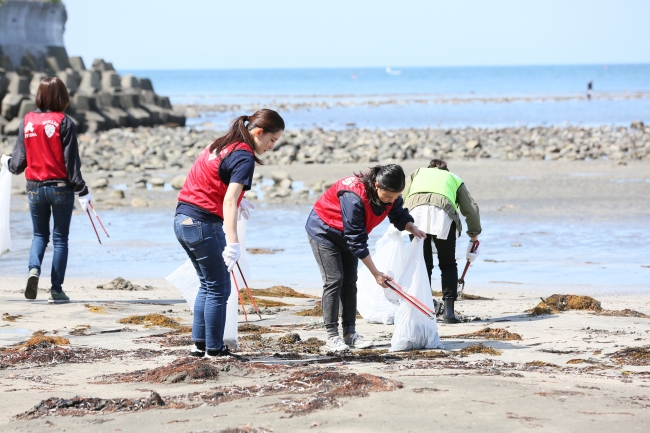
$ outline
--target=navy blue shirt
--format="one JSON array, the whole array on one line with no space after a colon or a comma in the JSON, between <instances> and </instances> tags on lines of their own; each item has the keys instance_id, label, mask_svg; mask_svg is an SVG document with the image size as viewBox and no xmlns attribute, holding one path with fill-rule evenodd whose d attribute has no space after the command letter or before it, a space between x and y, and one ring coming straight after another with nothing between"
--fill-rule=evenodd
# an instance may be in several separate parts
<instances>
[{"instance_id":1,"label":"navy blue shirt","mask_svg":"<svg viewBox=\"0 0 650 433\"><path fill-rule=\"evenodd\" d=\"M328 226L313 209L309 216L305 228L309 236L322 246L339 251L351 251L358 259L363 259L369 255L368 242L368 236L365 223L365 207L361 198L352 191L343 191L339 196L344 231ZM403 199L400 195L396 200L388 214L389 221L399 230L404 230L407 224L414 221L407 209L403 208ZM380 215L386 210L386 205L372 206L374 215Z\"/></svg>"},{"instance_id":2,"label":"navy blue shirt","mask_svg":"<svg viewBox=\"0 0 650 433\"><path fill-rule=\"evenodd\" d=\"M219 167L219 177L225 184L236 183L244 185L244 191L250 190L252 183L255 165L255 161L254 157L250 152L243 150L236 150L229 154L221 163ZM182 214L191 217L192 219L207 223L217 223L223 221L220 217L207 210L191 204L183 202L179 202L176 209L176 214Z\"/></svg>"}]
</instances>

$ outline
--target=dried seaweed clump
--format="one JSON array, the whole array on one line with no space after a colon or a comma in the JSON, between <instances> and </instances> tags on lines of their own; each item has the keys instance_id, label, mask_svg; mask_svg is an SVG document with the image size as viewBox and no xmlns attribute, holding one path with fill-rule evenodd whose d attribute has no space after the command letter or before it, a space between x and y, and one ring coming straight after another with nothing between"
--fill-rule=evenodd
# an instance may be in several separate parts
<instances>
[{"instance_id":1,"label":"dried seaweed clump","mask_svg":"<svg viewBox=\"0 0 650 433\"><path fill-rule=\"evenodd\" d=\"M294 355L303 354L319 354L321 349L325 344L325 342L314 337L309 338L306 340L300 340L299 334L288 334L278 339L262 337L262 334L248 334L239 338L239 341L241 350L249 352L256 352L261 355L267 355L287 359L300 359ZM289 355L280 355L281 352Z\"/></svg>"},{"instance_id":2,"label":"dried seaweed clump","mask_svg":"<svg viewBox=\"0 0 650 433\"><path fill-rule=\"evenodd\" d=\"M143 316L134 315L118 320L118 323L124 324L145 325L145 327L151 327L155 326L164 327L175 329L179 329L183 326L175 320L161 314L154 313Z\"/></svg>"},{"instance_id":3,"label":"dried seaweed clump","mask_svg":"<svg viewBox=\"0 0 650 433\"><path fill-rule=\"evenodd\" d=\"M258 325L249 323L245 323L238 326L238 333L244 333L259 334L279 332L279 331L271 328Z\"/></svg>"},{"instance_id":4,"label":"dried seaweed clump","mask_svg":"<svg viewBox=\"0 0 650 433\"><path fill-rule=\"evenodd\" d=\"M98 289L109 290L114 290L137 291L144 291L153 290L153 287L148 285L144 286L135 285L131 283L131 282L120 277L118 277L108 283L101 285L96 286Z\"/></svg>"},{"instance_id":5,"label":"dried seaweed clump","mask_svg":"<svg viewBox=\"0 0 650 433\"><path fill-rule=\"evenodd\" d=\"M2 316L2 320L5 321L10 322L14 322L18 319L22 317L22 315L11 315L8 313L3 313Z\"/></svg>"},{"instance_id":6,"label":"dried seaweed clump","mask_svg":"<svg viewBox=\"0 0 650 433\"><path fill-rule=\"evenodd\" d=\"M493 298L481 297L483 296L467 294L463 292L460 297L460 299L467 300L493 300ZM444 294L440 291L432 291L432 296L435 298L442 298Z\"/></svg>"},{"instance_id":7,"label":"dried seaweed clump","mask_svg":"<svg viewBox=\"0 0 650 433\"><path fill-rule=\"evenodd\" d=\"M32 349L43 348L41 349L51 348L54 346L70 345L70 341L64 338L56 336L47 336L41 333L35 333L29 340L19 345L12 348L9 348L5 351L10 352L15 352Z\"/></svg>"},{"instance_id":8,"label":"dried seaweed clump","mask_svg":"<svg viewBox=\"0 0 650 433\"><path fill-rule=\"evenodd\" d=\"M322 317L323 313L322 307L318 305L310 309L302 310L296 313L294 313L298 316L318 317Z\"/></svg>"},{"instance_id":9,"label":"dried seaweed clump","mask_svg":"<svg viewBox=\"0 0 650 433\"><path fill-rule=\"evenodd\" d=\"M283 344L287 344L289 345L294 344L301 341L301 338L299 334L295 333L289 333L279 338L278 341Z\"/></svg>"},{"instance_id":10,"label":"dried seaweed clump","mask_svg":"<svg viewBox=\"0 0 650 433\"><path fill-rule=\"evenodd\" d=\"M84 307L88 309L89 312L93 313L102 314L106 314L106 310L105 307L98 306L94 306L89 304L84 304Z\"/></svg>"},{"instance_id":11,"label":"dried seaweed clump","mask_svg":"<svg viewBox=\"0 0 650 433\"><path fill-rule=\"evenodd\" d=\"M570 310L584 310L598 312L602 311L601 303L593 298L588 296L568 295L563 295L555 294L545 299L543 297L540 303L532 309L526 311L531 316L535 316L553 314L557 314L563 311Z\"/></svg>"},{"instance_id":12,"label":"dried seaweed clump","mask_svg":"<svg viewBox=\"0 0 650 433\"><path fill-rule=\"evenodd\" d=\"M462 357L467 356L473 354L486 354L494 356L498 356L503 353L499 350L495 349L482 343L471 345L460 350L460 354Z\"/></svg>"},{"instance_id":13,"label":"dried seaweed clump","mask_svg":"<svg viewBox=\"0 0 650 433\"><path fill-rule=\"evenodd\" d=\"M639 347L631 347L625 348L614 353L609 355L609 357L615 359L616 362L622 364L636 366L650 366L650 344L649 346Z\"/></svg>"},{"instance_id":14,"label":"dried seaweed clump","mask_svg":"<svg viewBox=\"0 0 650 433\"><path fill-rule=\"evenodd\" d=\"M269 300L265 299L255 298L256 304L260 307L280 307L293 306L293 304L289 304L277 301ZM245 305L252 305L252 302L246 290L247 289L241 289L240 292ZM253 293L254 296L258 296L256 295Z\"/></svg>"},{"instance_id":15,"label":"dried seaweed clump","mask_svg":"<svg viewBox=\"0 0 650 433\"><path fill-rule=\"evenodd\" d=\"M650 318L650 316L640 312L634 310L628 309L621 310L602 310L597 314L605 316L626 317L647 318Z\"/></svg>"},{"instance_id":16,"label":"dried seaweed clump","mask_svg":"<svg viewBox=\"0 0 650 433\"><path fill-rule=\"evenodd\" d=\"M127 373L120 373L99 377L97 381L93 382L103 384L144 382L155 383L174 383L198 381L213 380L217 380L220 371L223 367L206 359L186 357L178 359L168 365L151 369L145 369Z\"/></svg>"},{"instance_id":17,"label":"dried seaweed clump","mask_svg":"<svg viewBox=\"0 0 650 433\"><path fill-rule=\"evenodd\" d=\"M487 327L483 329L472 333L455 335L451 336L441 336L441 338L445 338L478 339L501 340L522 340L522 338L519 334L510 332L502 328L493 328Z\"/></svg>"},{"instance_id":18,"label":"dried seaweed clump","mask_svg":"<svg viewBox=\"0 0 650 433\"><path fill-rule=\"evenodd\" d=\"M273 297L284 297L301 298L318 299L318 297L312 296L298 292L288 286L279 286L274 286L267 289L251 289L251 291L254 296Z\"/></svg>"},{"instance_id":19,"label":"dried seaweed clump","mask_svg":"<svg viewBox=\"0 0 650 433\"><path fill-rule=\"evenodd\" d=\"M273 429L262 427L253 427L249 424L234 428L228 428L220 431L217 433L273 433Z\"/></svg>"},{"instance_id":20,"label":"dried seaweed clump","mask_svg":"<svg viewBox=\"0 0 650 433\"><path fill-rule=\"evenodd\" d=\"M63 416L81 416L93 413L128 412L162 407L166 406L159 394L152 390L150 397L131 399L118 398L112 399L107 399L88 397L74 397L70 399L58 398L54 397L42 401L31 409L14 417L18 420L25 420L36 419L54 415Z\"/></svg>"},{"instance_id":21,"label":"dried seaweed clump","mask_svg":"<svg viewBox=\"0 0 650 433\"><path fill-rule=\"evenodd\" d=\"M557 364L550 363L543 361L535 360L537 361L533 361L525 363L525 366L530 367L543 367L560 368Z\"/></svg>"},{"instance_id":22,"label":"dried seaweed clump","mask_svg":"<svg viewBox=\"0 0 650 433\"><path fill-rule=\"evenodd\" d=\"M438 350L415 350L409 351L396 353L396 355L407 359L426 359L445 358L451 356L451 353Z\"/></svg>"}]
</instances>

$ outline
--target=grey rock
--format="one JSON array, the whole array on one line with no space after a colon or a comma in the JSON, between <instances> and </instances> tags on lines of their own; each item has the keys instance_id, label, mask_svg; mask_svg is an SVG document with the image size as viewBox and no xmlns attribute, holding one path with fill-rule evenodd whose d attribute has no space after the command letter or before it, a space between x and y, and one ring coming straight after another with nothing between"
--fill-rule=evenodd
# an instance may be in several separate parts
<instances>
[{"instance_id":1,"label":"grey rock","mask_svg":"<svg viewBox=\"0 0 650 433\"><path fill-rule=\"evenodd\" d=\"M181 190L183 186L186 179L186 176L175 176L171 181L171 186L176 190Z\"/></svg>"},{"instance_id":2,"label":"grey rock","mask_svg":"<svg viewBox=\"0 0 650 433\"><path fill-rule=\"evenodd\" d=\"M29 92L30 94L35 96L37 92L42 80L47 77L45 73L43 73L37 72L32 75L32 79L29 83Z\"/></svg>"},{"instance_id":3,"label":"grey rock","mask_svg":"<svg viewBox=\"0 0 650 433\"><path fill-rule=\"evenodd\" d=\"M112 192L111 190L110 197L112 198L119 199L123 199L125 198L125 194L123 190L113 190Z\"/></svg>"},{"instance_id":4,"label":"grey rock","mask_svg":"<svg viewBox=\"0 0 650 433\"><path fill-rule=\"evenodd\" d=\"M73 57L69 57L69 62L73 70L78 71L76 72L81 72L86 70L85 64L84 63L82 57L78 56L71 56Z\"/></svg>"},{"instance_id":5,"label":"grey rock","mask_svg":"<svg viewBox=\"0 0 650 433\"><path fill-rule=\"evenodd\" d=\"M96 179L90 183L91 188L98 189L102 189L106 188L109 184L109 182L107 178L100 178Z\"/></svg>"},{"instance_id":6,"label":"grey rock","mask_svg":"<svg viewBox=\"0 0 650 433\"><path fill-rule=\"evenodd\" d=\"M278 184L282 181L286 179L290 180L291 182L291 178L288 172L284 171L272 171L271 176L271 177L277 185Z\"/></svg>"},{"instance_id":7,"label":"grey rock","mask_svg":"<svg viewBox=\"0 0 650 433\"><path fill-rule=\"evenodd\" d=\"M120 87L121 81L119 75L114 71L104 71L101 75L101 89L112 89Z\"/></svg>"},{"instance_id":8,"label":"grey rock","mask_svg":"<svg viewBox=\"0 0 650 433\"><path fill-rule=\"evenodd\" d=\"M15 94L9 93L5 95L2 101L1 114L5 119L10 120L15 118L18 114L22 101L26 99L29 99L29 95L25 94ZM8 134L10 132L4 132Z\"/></svg>"},{"instance_id":9,"label":"grey rock","mask_svg":"<svg viewBox=\"0 0 650 433\"><path fill-rule=\"evenodd\" d=\"M138 78L131 74L127 74L122 77L121 82L121 87L125 89L140 89L140 81Z\"/></svg>"},{"instance_id":10,"label":"grey rock","mask_svg":"<svg viewBox=\"0 0 650 433\"><path fill-rule=\"evenodd\" d=\"M11 94L30 94L30 83L29 78L15 74L10 78L7 91Z\"/></svg>"},{"instance_id":11,"label":"grey rock","mask_svg":"<svg viewBox=\"0 0 650 433\"><path fill-rule=\"evenodd\" d=\"M37 109L34 101L30 99L23 99L20 106L17 117L20 119L23 119L25 115Z\"/></svg>"},{"instance_id":12,"label":"grey rock","mask_svg":"<svg viewBox=\"0 0 650 433\"><path fill-rule=\"evenodd\" d=\"M165 183L165 181L163 178L157 177L152 177L150 181L150 182L153 187L163 187Z\"/></svg>"},{"instance_id":13,"label":"grey rock","mask_svg":"<svg viewBox=\"0 0 650 433\"><path fill-rule=\"evenodd\" d=\"M93 94L94 93L101 88L101 76L99 72L94 70L90 70L81 72L81 82L79 86L79 91L89 94Z\"/></svg>"}]
</instances>

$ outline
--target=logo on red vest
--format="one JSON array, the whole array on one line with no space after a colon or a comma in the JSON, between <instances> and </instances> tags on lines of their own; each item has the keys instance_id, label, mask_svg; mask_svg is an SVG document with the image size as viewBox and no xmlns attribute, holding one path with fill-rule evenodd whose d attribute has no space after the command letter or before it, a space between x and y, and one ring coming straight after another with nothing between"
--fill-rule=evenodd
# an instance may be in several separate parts
<instances>
[{"instance_id":1,"label":"logo on red vest","mask_svg":"<svg viewBox=\"0 0 650 433\"><path fill-rule=\"evenodd\" d=\"M28 122L25 126L24 131L25 134L25 138L36 137L37 135L34 131L34 126L32 122Z\"/></svg>"},{"instance_id":2,"label":"logo on red vest","mask_svg":"<svg viewBox=\"0 0 650 433\"><path fill-rule=\"evenodd\" d=\"M44 129L47 136L50 138L54 135L56 129L54 125L50 124L47 124Z\"/></svg>"},{"instance_id":3,"label":"logo on red vest","mask_svg":"<svg viewBox=\"0 0 650 433\"><path fill-rule=\"evenodd\" d=\"M356 176L353 176L346 178L341 181L342 184L346 186L349 186L357 179Z\"/></svg>"}]
</instances>

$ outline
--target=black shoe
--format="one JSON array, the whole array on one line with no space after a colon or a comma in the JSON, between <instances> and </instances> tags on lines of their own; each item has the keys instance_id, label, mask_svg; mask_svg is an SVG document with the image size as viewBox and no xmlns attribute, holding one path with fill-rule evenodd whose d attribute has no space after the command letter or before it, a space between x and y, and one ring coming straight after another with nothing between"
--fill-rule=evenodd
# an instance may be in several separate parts
<instances>
[{"instance_id":1,"label":"black shoe","mask_svg":"<svg viewBox=\"0 0 650 433\"><path fill-rule=\"evenodd\" d=\"M193 348L190 351L190 356L199 357L204 357L206 352L205 351L205 343L201 343L199 342L194 344Z\"/></svg>"},{"instance_id":2,"label":"black shoe","mask_svg":"<svg viewBox=\"0 0 650 433\"><path fill-rule=\"evenodd\" d=\"M248 361L248 359L241 356L235 354L230 351L227 345L225 345L219 350L206 350L206 358L225 357L231 357L239 361Z\"/></svg>"},{"instance_id":3,"label":"black shoe","mask_svg":"<svg viewBox=\"0 0 650 433\"><path fill-rule=\"evenodd\" d=\"M445 324L454 324L461 323L462 321L461 319L454 315L453 317L447 318L449 317L444 317L443 320Z\"/></svg>"},{"instance_id":4,"label":"black shoe","mask_svg":"<svg viewBox=\"0 0 650 433\"><path fill-rule=\"evenodd\" d=\"M463 322L455 315L454 308L455 299L448 298L443 300L444 306L444 310L443 317L444 323L449 324L455 324ZM448 315L451 314L451 316Z\"/></svg>"}]
</instances>

